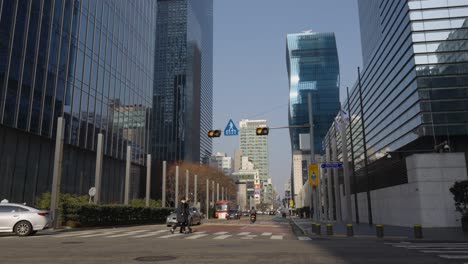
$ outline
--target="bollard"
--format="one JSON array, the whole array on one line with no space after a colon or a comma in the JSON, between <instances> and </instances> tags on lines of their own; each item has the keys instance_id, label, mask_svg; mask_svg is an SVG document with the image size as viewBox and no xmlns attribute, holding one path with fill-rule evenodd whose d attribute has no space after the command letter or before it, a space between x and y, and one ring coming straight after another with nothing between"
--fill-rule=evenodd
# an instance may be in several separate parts
<instances>
[{"instance_id":1,"label":"bollard","mask_svg":"<svg viewBox=\"0 0 468 264\"><path fill-rule=\"evenodd\" d=\"M419 239L423 238L422 227L420 224L416 224L418 225L414 225L414 237L418 239Z\"/></svg>"},{"instance_id":2,"label":"bollard","mask_svg":"<svg viewBox=\"0 0 468 264\"><path fill-rule=\"evenodd\" d=\"M327 235L331 235L329 236L333 235L333 225L331 224L326 224L327 234Z\"/></svg>"},{"instance_id":3,"label":"bollard","mask_svg":"<svg viewBox=\"0 0 468 264\"><path fill-rule=\"evenodd\" d=\"M354 236L353 226L352 224L348 224L346 225L347 229L347 236L350 237Z\"/></svg>"},{"instance_id":4,"label":"bollard","mask_svg":"<svg viewBox=\"0 0 468 264\"><path fill-rule=\"evenodd\" d=\"M312 226L312 233L316 233L316 222L312 222L311 224Z\"/></svg>"},{"instance_id":5,"label":"bollard","mask_svg":"<svg viewBox=\"0 0 468 264\"><path fill-rule=\"evenodd\" d=\"M321 235L321 225L322 224L318 223L316 225L316 233L317 235Z\"/></svg>"},{"instance_id":6,"label":"bollard","mask_svg":"<svg viewBox=\"0 0 468 264\"><path fill-rule=\"evenodd\" d=\"M376 225L376 236L380 238L384 237L384 229L383 225L379 224L380 225Z\"/></svg>"}]
</instances>

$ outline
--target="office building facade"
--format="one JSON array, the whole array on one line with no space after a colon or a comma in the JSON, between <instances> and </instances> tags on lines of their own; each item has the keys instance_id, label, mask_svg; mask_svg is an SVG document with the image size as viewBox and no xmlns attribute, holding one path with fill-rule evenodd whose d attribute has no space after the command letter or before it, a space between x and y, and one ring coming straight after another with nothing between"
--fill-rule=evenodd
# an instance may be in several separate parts
<instances>
[{"instance_id":1,"label":"office building facade","mask_svg":"<svg viewBox=\"0 0 468 264\"><path fill-rule=\"evenodd\" d=\"M379 193L410 184L410 172L406 165L413 159L418 159L417 155L409 158L411 155L437 151L463 152L468 159L468 85L468 5L467 1L447 0L420 0L388 1L358 0L359 8L363 59L364 64L355 84L350 91L350 97L343 108L350 109L351 124L348 128L347 139L349 154L353 154L357 177L357 184L354 192L369 192ZM336 128L332 126L327 135L324 145L331 147L331 137L337 137L339 158L341 161L341 150L342 141ZM445 195L449 198L448 188L433 191L433 195ZM365 146L367 150L369 175L365 173ZM402 195L387 196L389 205L391 200ZM452 225L453 223L439 221L437 224ZM448 181L437 185L439 186L452 184ZM437 205L433 205L432 212L436 212ZM413 208L414 213L421 208ZM443 211L443 215L449 215L447 211ZM408 204L412 200L407 198Z\"/></svg>"},{"instance_id":2,"label":"office building facade","mask_svg":"<svg viewBox=\"0 0 468 264\"><path fill-rule=\"evenodd\" d=\"M95 1L15 0L1 2L0 27L0 126L0 177L1 181L0 196L7 197L11 201L32 203L34 197L51 189L57 117L63 117L65 122L63 163L62 168L62 192L85 194L94 183L97 136L101 132L104 137L103 189L101 201L122 201L127 146L132 146L132 175L137 182L131 183L135 191L139 189L138 184L139 176L143 173L149 146L149 118L152 102L153 64L156 23L156 4L149 0L138 1L110 0Z\"/></svg>"},{"instance_id":3,"label":"office building facade","mask_svg":"<svg viewBox=\"0 0 468 264\"><path fill-rule=\"evenodd\" d=\"M206 136L206 132L212 128L213 88L213 80L212 76L213 66L213 0L158 0L155 61L153 100L153 111L152 158L158 161L174 161L207 162L212 152L212 140Z\"/></svg>"},{"instance_id":4,"label":"office building facade","mask_svg":"<svg viewBox=\"0 0 468 264\"><path fill-rule=\"evenodd\" d=\"M248 157L255 167L255 168L259 170L259 176L262 181L268 180L269 176L268 147L268 141L267 136L260 136L256 135L256 128L261 127L267 127L267 120L250 120L246 119L240 121L239 126L240 149L243 157Z\"/></svg>"}]
</instances>

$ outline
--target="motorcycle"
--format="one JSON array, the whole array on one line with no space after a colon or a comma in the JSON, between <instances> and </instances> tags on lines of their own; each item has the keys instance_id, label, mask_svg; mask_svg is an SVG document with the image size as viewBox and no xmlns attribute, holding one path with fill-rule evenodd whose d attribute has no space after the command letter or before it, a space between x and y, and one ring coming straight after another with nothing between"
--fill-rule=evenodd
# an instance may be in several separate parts
<instances>
[{"instance_id":1,"label":"motorcycle","mask_svg":"<svg viewBox=\"0 0 468 264\"><path fill-rule=\"evenodd\" d=\"M252 214L251 213L250 218L251 223L254 223L256 220L256 214Z\"/></svg>"}]
</instances>

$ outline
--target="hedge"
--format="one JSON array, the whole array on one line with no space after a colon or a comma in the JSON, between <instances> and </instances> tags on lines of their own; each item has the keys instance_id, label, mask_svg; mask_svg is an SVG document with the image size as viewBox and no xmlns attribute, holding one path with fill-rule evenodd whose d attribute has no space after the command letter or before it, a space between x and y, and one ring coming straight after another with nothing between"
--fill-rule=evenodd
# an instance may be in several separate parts
<instances>
[{"instance_id":1,"label":"hedge","mask_svg":"<svg viewBox=\"0 0 468 264\"><path fill-rule=\"evenodd\" d=\"M103 205L87 204L85 205L71 205L73 206L64 205L64 220L67 221L79 222L80 226L108 226L121 225L144 224L158 224L165 223L166 218L174 208L162 208L140 207L121 205Z\"/></svg>"}]
</instances>

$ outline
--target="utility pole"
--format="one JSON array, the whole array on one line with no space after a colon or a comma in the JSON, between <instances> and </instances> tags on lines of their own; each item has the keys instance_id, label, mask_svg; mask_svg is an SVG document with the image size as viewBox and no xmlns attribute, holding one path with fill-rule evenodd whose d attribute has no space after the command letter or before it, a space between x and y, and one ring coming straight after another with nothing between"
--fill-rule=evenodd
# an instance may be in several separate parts
<instances>
[{"instance_id":1,"label":"utility pole","mask_svg":"<svg viewBox=\"0 0 468 264\"><path fill-rule=\"evenodd\" d=\"M362 91L361 82L360 68L358 66L358 76L359 88L360 106L361 120L362 130L363 140L364 156L365 170L367 181L367 192L366 192L368 207L368 219L369 225L373 225L372 206L370 192L371 187L370 184L370 180L368 168L368 164L367 149L366 140L365 123L363 105Z\"/></svg>"},{"instance_id":2,"label":"utility pole","mask_svg":"<svg viewBox=\"0 0 468 264\"><path fill-rule=\"evenodd\" d=\"M353 122L350 107L351 101L350 103L349 90L347 86L347 95L348 109L347 107L349 118L349 124L350 122L349 131L350 136L351 152L351 158L352 162L351 164L352 168L353 184L354 197L355 209L355 213L356 223L359 223L359 215L358 204L358 200L357 198L358 194L357 190L358 190L356 173L355 168L354 146L353 141L353 137L352 128Z\"/></svg>"}]
</instances>

